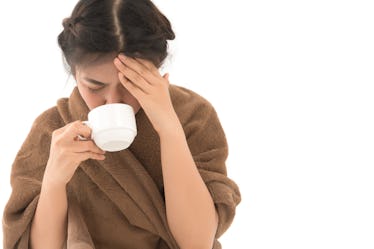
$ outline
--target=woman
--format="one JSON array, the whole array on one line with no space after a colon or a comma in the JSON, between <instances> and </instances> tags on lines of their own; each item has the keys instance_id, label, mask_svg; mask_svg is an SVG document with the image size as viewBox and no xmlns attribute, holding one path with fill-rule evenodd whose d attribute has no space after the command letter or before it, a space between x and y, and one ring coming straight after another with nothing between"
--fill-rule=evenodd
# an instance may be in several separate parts
<instances>
[{"instance_id":1,"label":"woman","mask_svg":"<svg viewBox=\"0 0 374 249\"><path fill-rule=\"evenodd\" d=\"M236 184L227 177L225 163L228 152L225 136L214 108L207 100L190 90L169 83L167 74L161 76L158 70L167 56L167 41L176 38L168 20L150 0L80 0L69 17L63 20L64 29L57 39L67 66L77 83L70 97L58 100L57 105L45 111L35 121L13 164L11 177L12 193L4 212L3 224L4 232L4 248L143 248L221 248L218 238L227 230L233 220L236 206L240 203L240 193ZM82 123L92 108L111 103L125 103L132 106L136 114L138 134L129 148L120 152L106 153L97 147L93 140L83 141L76 138L80 136L89 137L92 131Z\"/></svg>"}]
</instances>

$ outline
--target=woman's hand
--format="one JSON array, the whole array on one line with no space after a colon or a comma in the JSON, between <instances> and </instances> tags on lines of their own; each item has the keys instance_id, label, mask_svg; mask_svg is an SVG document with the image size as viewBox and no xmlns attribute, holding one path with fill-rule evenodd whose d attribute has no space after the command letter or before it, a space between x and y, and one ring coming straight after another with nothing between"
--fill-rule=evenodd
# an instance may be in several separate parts
<instances>
[{"instance_id":1,"label":"woman's hand","mask_svg":"<svg viewBox=\"0 0 374 249\"><path fill-rule=\"evenodd\" d=\"M80 163L88 159L104 160L105 158L104 154L105 152L96 146L94 142L91 140L82 141L78 139L78 135L85 137L90 137L91 133L91 129L80 121L75 121L59 129L55 130L52 134L50 153L43 180L57 184L66 184L69 182Z\"/></svg>"},{"instance_id":2,"label":"woman's hand","mask_svg":"<svg viewBox=\"0 0 374 249\"><path fill-rule=\"evenodd\" d=\"M143 59L126 57L122 54L114 59L114 63L119 71L118 76L123 86L136 98L150 120L155 130L159 133L164 129L170 129L178 119L173 106L172 103L169 92L169 87L168 74L161 76L158 70L152 62Z\"/></svg>"}]
</instances>

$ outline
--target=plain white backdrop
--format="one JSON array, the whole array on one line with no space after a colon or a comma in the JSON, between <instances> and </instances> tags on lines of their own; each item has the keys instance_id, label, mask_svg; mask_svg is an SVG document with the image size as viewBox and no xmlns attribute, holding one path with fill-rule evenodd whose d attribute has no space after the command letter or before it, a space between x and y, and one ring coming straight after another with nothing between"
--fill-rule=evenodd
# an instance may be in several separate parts
<instances>
[{"instance_id":1,"label":"plain white backdrop","mask_svg":"<svg viewBox=\"0 0 374 249\"><path fill-rule=\"evenodd\" d=\"M374 248L374 70L374 9L371 1L352 0L348 1L317 0L313 1L247 1L233 0L229 1L197 0L182 1L154 0L156 4L170 20L177 37L170 44L170 55L161 71L169 72L171 83L187 87L202 95L214 105L226 132L231 152L227 162L228 175L239 185L242 195L233 224L220 240L224 248L251 248L255 249L298 248ZM68 96L75 82L64 71L60 51L57 45L57 36L62 30L62 19L70 15L76 0L53 1L2 1L0 5L0 64L1 109L0 130L0 214L11 193L9 178L12 163L34 120L41 112L55 104L58 98Z\"/></svg>"}]
</instances>

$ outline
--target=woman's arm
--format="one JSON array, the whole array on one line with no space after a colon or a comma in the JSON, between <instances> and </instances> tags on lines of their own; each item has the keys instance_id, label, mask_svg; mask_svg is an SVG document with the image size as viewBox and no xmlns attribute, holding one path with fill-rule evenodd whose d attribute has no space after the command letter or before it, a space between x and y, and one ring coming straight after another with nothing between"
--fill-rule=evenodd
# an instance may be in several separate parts
<instances>
[{"instance_id":1,"label":"woman's arm","mask_svg":"<svg viewBox=\"0 0 374 249\"><path fill-rule=\"evenodd\" d=\"M30 247L34 249L40 248L61 249L63 246L66 236L67 203L66 185L62 184L57 184L45 178L43 181L40 195L33 221L31 226L30 239Z\"/></svg>"},{"instance_id":2,"label":"woman's arm","mask_svg":"<svg viewBox=\"0 0 374 249\"><path fill-rule=\"evenodd\" d=\"M168 74L161 76L158 70L153 63L144 59L127 57L123 54L119 54L114 60L114 64L119 69L118 76L122 84L139 102L160 138L161 148L161 161L162 165L167 217L170 228L180 248L197 249L203 248L210 249L212 248L218 224L218 214L216 213L214 204L209 192L197 169L188 146L182 126L174 109L169 90Z\"/></svg>"},{"instance_id":3,"label":"woman's arm","mask_svg":"<svg viewBox=\"0 0 374 249\"><path fill-rule=\"evenodd\" d=\"M188 146L183 129L176 115L170 123L170 129L165 129L159 132L161 148L161 157L166 205L167 218L170 229L181 249L187 248L190 249L210 249L212 248L218 224L218 216L213 201L209 192L197 169Z\"/></svg>"},{"instance_id":4,"label":"woman's arm","mask_svg":"<svg viewBox=\"0 0 374 249\"><path fill-rule=\"evenodd\" d=\"M80 141L75 138L79 135L83 135L85 137L89 137L92 131L80 121L76 121L56 130L52 134L52 138L49 158L46 167L43 179L39 200L31 227L30 242L31 248L36 249L43 248L54 249L62 248L66 239L67 213L68 206L67 201L66 186L72 177L75 171L81 162L88 159L105 160L104 152L95 145L93 141Z\"/></svg>"}]
</instances>

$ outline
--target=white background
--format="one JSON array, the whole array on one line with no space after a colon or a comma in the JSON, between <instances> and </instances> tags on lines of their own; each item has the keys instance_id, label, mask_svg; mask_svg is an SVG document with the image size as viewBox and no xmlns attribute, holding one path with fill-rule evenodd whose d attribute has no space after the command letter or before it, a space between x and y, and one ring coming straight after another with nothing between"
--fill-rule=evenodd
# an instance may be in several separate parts
<instances>
[{"instance_id":1,"label":"white background","mask_svg":"<svg viewBox=\"0 0 374 249\"><path fill-rule=\"evenodd\" d=\"M171 55L162 70L169 72L171 82L191 89L202 95L215 106L226 133L231 152L227 163L228 174L240 187L242 196L233 225L220 239L224 248L289 248L356 248L374 248L374 115L374 76L374 9L370 1L351 0L279 1L233 1L198 0L180 1L156 0L156 4L170 20L176 33L176 40L170 43ZM0 141L0 209L1 213L10 193L9 177L11 165L16 154L37 115L55 104L57 99L68 95L75 82L64 73L60 51L57 45L57 36L62 29L62 18L69 16L76 0L54 1L23 1L2 1L0 5L1 118Z\"/></svg>"}]
</instances>

